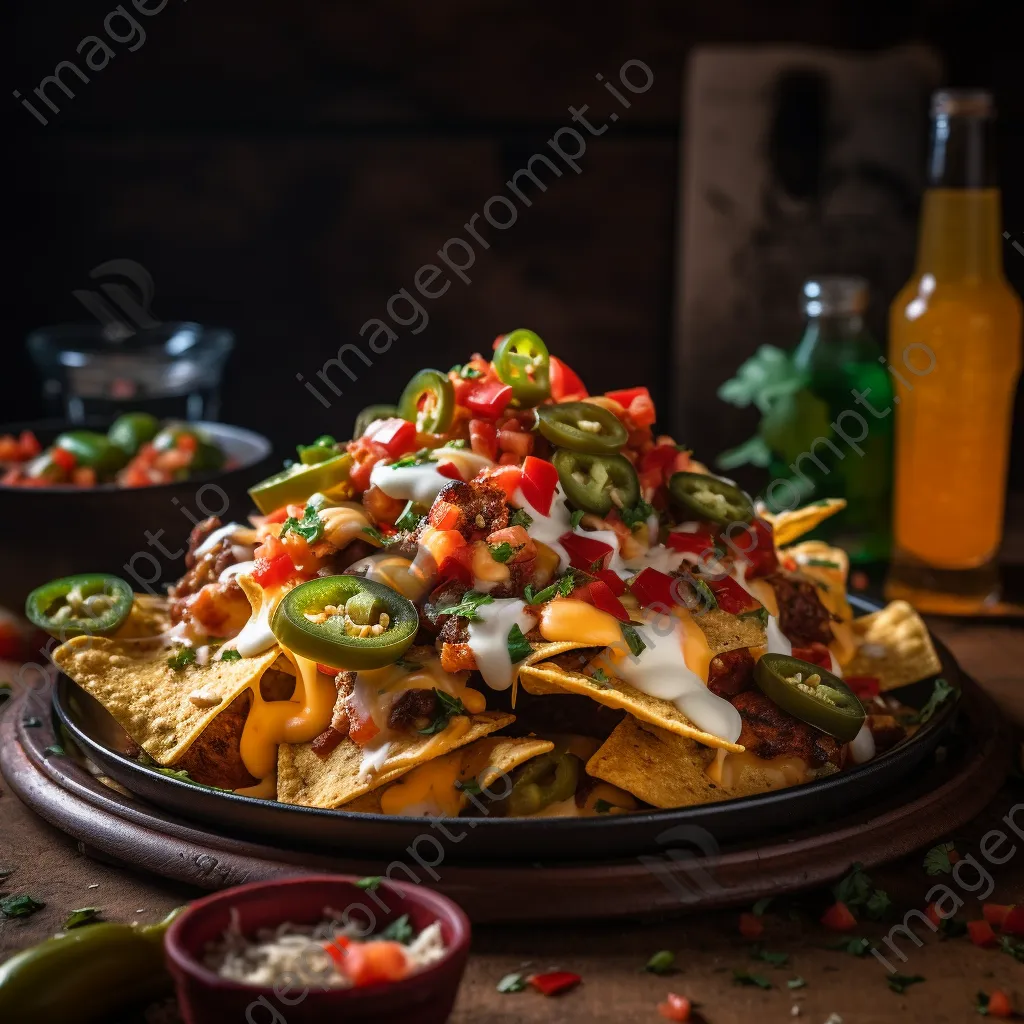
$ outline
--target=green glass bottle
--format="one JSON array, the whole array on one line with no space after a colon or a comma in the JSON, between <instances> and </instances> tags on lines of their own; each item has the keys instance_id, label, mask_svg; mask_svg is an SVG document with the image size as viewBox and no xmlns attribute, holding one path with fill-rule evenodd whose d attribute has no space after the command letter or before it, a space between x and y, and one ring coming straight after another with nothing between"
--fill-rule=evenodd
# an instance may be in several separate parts
<instances>
[{"instance_id":1,"label":"green glass bottle","mask_svg":"<svg viewBox=\"0 0 1024 1024\"><path fill-rule=\"evenodd\" d=\"M774 456L769 466L773 477L796 480L809 501L832 496L846 498L848 509L824 523L811 535L843 547L855 564L885 560L890 551L893 426L893 392L880 346L863 323L869 296L867 281L859 277L823 276L806 281L803 288L803 308L807 319L805 331L792 356L793 367L804 379L804 392L796 395L789 412L789 442L785 462ZM761 425L770 447L770 423Z\"/></svg>"}]
</instances>

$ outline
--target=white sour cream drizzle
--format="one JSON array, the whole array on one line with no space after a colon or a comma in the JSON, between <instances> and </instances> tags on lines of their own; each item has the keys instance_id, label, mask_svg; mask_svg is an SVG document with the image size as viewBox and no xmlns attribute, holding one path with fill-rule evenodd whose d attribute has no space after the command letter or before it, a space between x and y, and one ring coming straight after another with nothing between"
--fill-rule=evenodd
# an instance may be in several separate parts
<instances>
[{"instance_id":1,"label":"white sour cream drizzle","mask_svg":"<svg viewBox=\"0 0 1024 1024\"><path fill-rule=\"evenodd\" d=\"M442 447L429 452L429 458L434 461L443 462L450 462L458 469L464 480L470 480L482 471L493 466L492 460L471 450L447 447Z\"/></svg>"},{"instance_id":2,"label":"white sour cream drizzle","mask_svg":"<svg viewBox=\"0 0 1024 1024\"><path fill-rule=\"evenodd\" d=\"M238 562L229 566L222 571L218 578L219 582L225 582L238 575L243 574L250 574L255 568L256 563L252 560Z\"/></svg>"},{"instance_id":3,"label":"white sour cream drizzle","mask_svg":"<svg viewBox=\"0 0 1024 1024\"><path fill-rule=\"evenodd\" d=\"M504 690L511 686L515 672L508 649L508 635L514 624L519 626L524 635L532 629L536 621L535 614L526 610L527 606L520 599L495 599L492 603L480 605L476 611L480 621L470 621L468 629L469 637L468 644L473 653L478 670L488 686L495 690Z\"/></svg>"},{"instance_id":4,"label":"white sour cream drizzle","mask_svg":"<svg viewBox=\"0 0 1024 1024\"><path fill-rule=\"evenodd\" d=\"M385 733L381 733L368 744L362 748L362 759L358 773L358 778L363 779L368 775L378 773L386 762L391 746L391 741L381 738Z\"/></svg>"},{"instance_id":5,"label":"white sour cream drizzle","mask_svg":"<svg viewBox=\"0 0 1024 1024\"><path fill-rule=\"evenodd\" d=\"M769 615L766 629L767 641L767 653L791 656L793 648L791 642L782 632L776 617Z\"/></svg>"},{"instance_id":6,"label":"white sour cream drizzle","mask_svg":"<svg viewBox=\"0 0 1024 1024\"><path fill-rule=\"evenodd\" d=\"M657 634L649 627L635 627L647 646L637 659L628 655L615 662L615 674L638 689L652 696L670 701L698 727L714 736L735 743L740 736L742 725L740 714L734 706L708 689L706 682L686 665L683 650L685 634L681 622L674 620L671 633Z\"/></svg>"},{"instance_id":7,"label":"white sour cream drizzle","mask_svg":"<svg viewBox=\"0 0 1024 1024\"><path fill-rule=\"evenodd\" d=\"M849 744L849 751L851 759L857 764L862 764L874 758L876 749L872 733L866 720L857 735Z\"/></svg>"},{"instance_id":8,"label":"white sour cream drizzle","mask_svg":"<svg viewBox=\"0 0 1024 1024\"><path fill-rule=\"evenodd\" d=\"M370 484L379 488L388 497L400 500L412 501L427 506L431 505L442 489L452 482L452 478L442 475L435 464L427 464L397 467L387 464L379 464L371 471Z\"/></svg>"},{"instance_id":9,"label":"white sour cream drizzle","mask_svg":"<svg viewBox=\"0 0 1024 1024\"><path fill-rule=\"evenodd\" d=\"M283 594L283 590L275 593L264 590L259 611L254 613L231 644L244 657L253 657L267 650L278 642L269 625L273 613Z\"/></svg>"},{"instance_id":10,"label":"white sour cream drizzle","mask_svg":"<svg viewBox=\"0 0 1024 1024\"><path fill-rule=\"evenodd\" d=\"M248 530L243 525L236 522L232 522L213 530L194 552L194 557L199 558L211 551L225 538L233 539L237 533Z\"/></svg>"}]
</instances>

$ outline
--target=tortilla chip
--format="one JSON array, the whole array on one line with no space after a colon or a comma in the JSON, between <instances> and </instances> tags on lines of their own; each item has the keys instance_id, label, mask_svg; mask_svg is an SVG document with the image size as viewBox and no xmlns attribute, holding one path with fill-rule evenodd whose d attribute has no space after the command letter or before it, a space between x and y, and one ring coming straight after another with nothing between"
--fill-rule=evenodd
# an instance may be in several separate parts
<instances>
[{"instance_id":1,"label":"tortilla chip","mask_svg":"<svg viewBox=\"0 0 1024 1024\"><path fill-rule=\"evenodd\" d=\"M763 513L763 517L772 525L776 547L781 547L788 544L815 528L822 522L844 509L847 503L844 499L823 499L809 505L790 511L783 511L777 514Z\"/></svg>"},{"instance_id":2,"label":"tortilla chip","mask_svg":"<svg viewBox=\"0 0 1024 1024\"><path fill-rule=\"evenodd\" d=\"M167 767L178 761L212 722L280 656L280 649L276 646L256 657L227 661L214 658L206 666L190 665L178 671L167 665L169 650L162 642L81 636L67 642L54 650L53 661L70 678L99 701L136 743L159 764ZM201 694L200 707L190 696Z\"/></svg>"},{"instance_id":3,"label":"tortilla chip","mask_svg":"<svg viewBox=\"0 0 1024 1024\"><path fill-rule=\"evenodd\" d=\"M693 617L697 625L701 628L712 654L716 655L737 649L763 646L767 645L766 624L756 615L739 616L716 609L711 609Z\"/></svg>"},{"instance_id":4,"label":"tortilla chip","mask_svg":"<svg viewBox=\"0 0 1024 1024\"><path fill-rule=\"evenodd\" d=\"M906 601L893 601L884 608L858 619L853 619L852 626L858 645L856 653L845 669L846 676L866 676L878 678L882 692L922 680L941 671L941 663L933 645L927 627L917 612Z\"/></svg>"},{"instance_id":5,"label":"tortilla chip","mask_svg":"<svg viewBox=\"0 0 1024 1024\"><path fill-rule=\"evenodd\" d=\"M522 684L527 691L533 694L558 693L574 693L586 695L607 706L625 710L636 718L712 747L739 752L743 747L712 735L699 729L671 702L651 696L621 680L599 682L583 673L545 664L525 668L521 673Z\"/></svg>"},{"instance_id":6,"label":"tortilla chip","mask_svg":"<svg viewBox=\"0 0 1024 1024\"><path fill-rule=\"evenodd\" d=\"M159 595L135 594L133 604L128 617L113 635L115 639L151 638L166 632L171 628L170 613L170 605L168 599Z\"/></svg>"},{"instance_id":7,"label":"tortilla chip","mask_svg":"<svg viewBox=\"0 0 1024 1024\"><path fill-rule=\"evenodd\" d=\"M554 745L551 741L531 737L515 738L501 736L482 739L444 755L431 764L443 761L454 762L454 774L460 782L474 778L482 788L488 789L495 780L512 772L515 768L529 760L553 749ZM392 786L401 786L407 781L411 782L422 766L417 766L398 781L370 792L343 806L342 810L365 813L382 813L381 797ZM463 807L468 801L468 796L462 796Z\"/></svg>"},{"instance_id":8,"label":"tortilla chip","mask_svg":"<svg viewBox=\"0 0 1024 1024\"><path fill-rule=\"evenodd\" d=\"M381 770L361 776L359 772L363 757L363 749L347 737L327 757L322 758L313 751L311 744L281 744L278 754L278 798L281 802L326 808L336 808L393 781L420 764L478 740L514 722L514 716L497 712L483 712L471 717L468 729L452 740L448 735L452 729L452 724L436 735L404 734L395 740Z\"/></svg>"},{"instance_id":9,"label":"tortilla chip","mask_svg":"<svg viewBox=\"0 0 1024 1024\"><path fill-rule=\"evenodd\" d=\"M766 776L754 767L745 767L736 786L728 789L714 782L707 773L707 769L719 754L690 738L647 725L627 716L588 762L585 768L589 774L629 792L641 800L659 808L673 808L697 805L761 793L773 788Z\"/></svg>"}]
</instances>

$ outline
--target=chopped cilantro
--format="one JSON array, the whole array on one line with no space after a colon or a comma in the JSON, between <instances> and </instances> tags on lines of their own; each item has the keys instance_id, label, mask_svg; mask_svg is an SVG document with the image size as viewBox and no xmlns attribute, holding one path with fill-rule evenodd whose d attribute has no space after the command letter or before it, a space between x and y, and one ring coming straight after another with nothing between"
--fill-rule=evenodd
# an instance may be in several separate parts
<instances>
[{"instance_id":1,"label":"chopped cilantro","mask_svg":"<svg viewBox=\"0 0 1024 1024\"><path fill-rule=\"evenodd\" d=\"M533 519L524 509L515 509L511 514L509 520L509 526L521 526L527 530L533 523Z\"/></svg>"},{"instance_id":2,"label":"chopped cilantro","mask_svg":"<svg viewBox=\"0 0 1024 1024\"><path fill-rule=\"evenodd\" d=\"M924 858L923 867L928 876L935 876L952 873L952 865L949 855L954 849L954 845L951 841L934 846L928 850Z\"/></svg>"},{"instance_id":3,"label":"chopped cilantro","mask_svg":"<svg viewBox=\"0 0 1024 1024\"><path fill-rule=\"evenodd\" d=\"M318 516L316 507L307 503L301 519L289 516L284 522L280 532L281 538L291 531L302 537L310 544L316 543L323 537L324 527Z\"/></svg>"},{"instance_id":4,"label":"chopped cilantro","mask_svg":"<svg viewBox=\"0 0 1024 1024\"><path fill-rule=\"evenodd\" d=\"M449 373L454 373L463 379L478 379L484 375L482 371L468 364L462 365L456 363L449 371Z\"/></svg>"},{"instance_id":5,"label":"chopped cilantro","mask_svg":"<svg viewBox=\"0 0 1024 1024\"><path fill-rule=\"evenodd\" d=\"M405 468L424 464L429 460L430 450L426 448L422 448L414 452L403 456L389 465L391 469Z\"/></svg>"},{"instance_id":6,"label":"chopped cilantro","mask_svg":"<svg viewBox=\"0 0 1024 1024\"><path fill-rule=\"evenodd\" d=\"M90 907L73 910L63 924L63 930L69 930L94 921L101 913L99 908Z\"/></svg>"},{"instance_id":7,"label":"chopped cilantro","mask_svg":"<svg viewBox=\"0 0 1024 1024\"><path fill-rule=\"evenodd\" d=\"M887 911L891 903L886 891L873 888L871 879L860 863L854 863L851 867L850 873L832 888L836 901L843 903L852 910L861 909L872 919L880 919Z\"/></svg>"},{"instance_id":8,"label":"chopped cilantro","mask_svg":"<svg viewBox=\"0 0 1024 1024\"><path fill-rule=\"evenodd\" d=\"M524 659L532 653L532 648L530 644L526 639L521 629L518 624L513 624L507 636L507 646L510 658L513 663L518 663Z\"/></svg>"},{"instance_id":9,"label":"chopped cilantro","mask_svg":"<svg viewBox=\"0 0 1024 1024\"><path fill-rule=\"evenodd\" d=\"M1017 939L1007 935L1000 936L1000 950L1005 953L1011 956L1018 961L1024 963L1024 939Z\"/></svg>"},{"instance_id":10,"label":"chopped cilantro","mask_svg":"<svg viewBox=\"0 0 1024 1024\"><path fill-rule=\"evenodd\" d=\"M482 792L481 787L477 779L468 779L470 780L456 782L456 786L460 791L469 795L476 795Z\"/></svg>"},{"instance_id":11,"label":"chopped cilantro","mask_svg":"<svg viewBox=\"0 0 1024 1024\"><path fill-rule=\"evenodd\" d=\"M408 914L403 914L384 928L379 934L380 938L385 940L396 941L406 946L414 938L415 934L414 930L409 921Z\"/></svg>"},{"instance_id":12,"label":"chopped cilantro","mask_svg":"<svg viewBox=\"0 0 1024 1024\"><path fill-rule=\"evenodd\" d=\"M590 678L594 681L600 683L609 683L609 678L603 669L598 668L592 672Z\"/></svg>"},{"instance_id":13,"label":"chopped cilantro","mask_svg":"<svg viewBox=\"0 0 1024 1024\"><path fill-rule=\"evenodd\" d=\"M761 607L750 611L741 613L740 612L739 619L750 619L757 620L763 626L767 626L769 617L769 613L766 608Z\"/></svg>"},{"instance_id":14,"label":"chopped cilantro","mask_svg":"<svg viewBox=\"0 0 1024 1024\"><path fill-rule=\"evenodd\" d=\"M852 937L839 940L837 942L829 943L825 948L832 950L842 951L854 956L861 957L865 955L872 947L870 940L865 938Z\"/></svg>"},{"instance_id":15,"label":"chopped cilantro","mask_svg":"<svg viewBox=\"0 0 1024 1024\"><path fill-rule=\"evenodd\" d=\"M232 792L232 790L201 783L193 779L187 770L179 770L161 766L144 751L137 756L137 763L143 767L175 780L201 788L222 792Z\"/></svg>"},{"instance_id":16,"label":"chopped cilantro","mask_svg":"<svg viewBox=\"0 0 1024 1024\"><path fill-rule=\"evenodd\" d=\"M755 948L751 954L753 958L759 959L776 967L781 967L787 965L789 958L789 954L784 952L773 952L763 949Z\"/></svg>"},{"instance_id":17,"label":"chopped cilantro","mask_svg":"<svg viewBox=\"0 0 1024 1024\"><path fill-rule=\"evenodd\" d=\"M497 984L496 989L498 992L504 994L521 992L525 990L527 986L526 980L522 974L516 973L511 973L502 977Z\"/></svg>"},{"instance_id":18,"label":"chopped cilantro","mask_svg":"<svg viewBox=\"0 0 1024 1024\"><path fill-rule=\"evenodd\" d=\"M20 895L13 895L0 899L0 913L9 918L30 916L47 905L43 901L38 901L29 895L22 894Z\"/></svg>"},{"instance_id":19,"label":"chopped cilantro","mask_svg":"<svg viewBox=\"0 0 1024 1024\"><path fill-rule=\"evenodd\" d=\"M527 604L540 604L551 600L556 596L568 597L576 585L576 576L574 570L570 570L553 583L539 591L535 591L531 584L527 584L524 590L524 599Z\"/></svg>"},{"instance_id":20,"label":"chopped cilantro","mask_svg":"<svg viewBox=\"0 0 1024 1024\"><path fill-rule=\"evenodd\" d=\"M864 909L868 918L872 920L883 920L891 908L892 902L887 892L875 889L867 900L864 905Z\"/></svg>"},{"instance_id":21,"label":"chopped cilantro","mask_svg":"<svg viewBox=\"0 0 1024 1024\"><path fill-rule=\"evenodd\" d=\"M382 876L367 876L356 881L355 884L359 889L371 891L378 889L382 881Z\"/></svg>"},{"instance_id":22,"label":"chopped cilantro","mask_svg":"<svg viewBox=\"0 0 1024 1024\"><path fill-rule=\"evenodd\" d=\"M665 950L661 950L652 955L646 964L644 969L648 972L661 975L667 973L673 968L675 957L671 951Z\"/></svg>"},{"instance_id":23,"label":"chopped cilantro","mask_svg":"<svg viewBox=\"0 0 1024 1024\"><path fill-rule=\"evenodd\" d=\"M940 677L935 680L933 691L926 704L917 714L912 717L911 722L915 724L928 722L934 715L941 704L951 697L955 700L959 695L959 690L949 684L944 678Z\"/></svg>"},{"instance_id":24,"label":"chopped cilantro","mask_svg":"<svg viewBox=\"0 0 1024 1024\"><path fill-rule=\"evenodd\" d=\"M583 510L575 510L571 513L570 520L570 525L572 529L574 529L579 526L582 519L585 514Z\"/></svg>"},{"instance_id":25,"label":"chopped cilantro","mask_svg":"<svg viewBox=\"0 0 1024 1024\"><path fill-rule=\"evenodd\" d=\"M979 1015L988 1016L988 1007L990 998L988 994L983 991L976 992L974 1008Z\"/></svg>"},{"instance_id":26,"label":"chopped cilantro","mask_svg":"<svg viewBox=\"0 0 1024 1024\"><path fill-rule=\"evenodd\" d=\"M490 552L493 559L501 563L505 563L509 561L516 552L520 550L520 546L513 547L509 542L503 542L497 545L490 546Z\"/></svg>"},{"instance_id":27,"label":"chopped cilantro","mask_svg":"<svg viewBox=\"0 0 1024 1024\"><path fill-rule=\"evenodd\" d=\"M388 543L387 539L381 531L376 527L369 525L362 528L361 532L381 545L385 545Z\"/></svg>"},{"instance_id":28,"label":"chopped cilantro","mask_svg":"<svg viewBox=\"0 0 1024 1024\"><path fill-rule=\"evenodd\" d=\"M787 981L787 988L791 990L801 989L807 985L807 983L802 977L798 976Z\"/></svg>"},{"instance_id":29,"label":"chopped cilantro","mask_svg":"<svg viewBox=\"0 0 1024 1024\"><path fill-rule=\"evenodd\" d=\"M452 696L441 690L433 689L437 699L437 707L433 721L426 727L417 731L423 735L433 735L443 731L448 725L451 718L467 714L467 710L460 699Z\"/></svg>"},{"instance_id":30,"label":"chopped cilantro","mask_svg":"<svg viewBox=\"0 0 1024 1024\"><path fill-rule=\"evenodd\" d=\"M44 753L49 755L62 756L65 754L65 750L63 746L59 744L54 744L46 747Z\"/></svg>"},{"instance_id":31,"label":"chopped cilantro","mask_svg":"<svg viewBox=\"0 0 1024 1024\"><path fill-rule=\"evenodd\" d=\"M608 801L599 798L595 801L594 808L595 812L599 814L604 814L609 813L613 805Z\"/></svg>"},{"instance_id":32,"label":"chopped cilantro","mask_svg":"<svg viewBox=\"0 0 1024 1024\"><path fill-rule=\"evenodd\" d=\"M493 603L494 598L489 595L470 590L464 593L458 603L439 609L443 614L461 617L474 621L480 621L478 610L482 605Z\"/></svg>"},{"instance_id":33,"label":"chopped cilantro","mask_svg":"<svg viewBox=\"0 0 1024 1024\"><path fill-rule=\"evenodd\" d=\"M630 625L623 623L620 626L623 637L633 657L639 657L646 648L646 644L640 636L636 629Z\"/></svg>"},{"instance_id":34,"label":"chopped cilantro","mask_svg":"<svg viewBox=\"0 0 1024 1024\"><path fill-rule=\"evenodd\" d=\"M442 447L451 449L462 450L467 448L467 441L464 439L454 439L446 442Z\"/></svg>"},{"instance_id":35,"label":"chopped cilantro","mask_svg":"<svg viewBox=\"0 0 1024 1024\"><path fill-rule=\"evenodd\" d=\"M218 659L221 661L234 661L241 660L242 656L238 650L232 649L227 649L222 651Z\"/></svg>"},{"instance_id":36,"label":"chopped cilantro","mask_svg":"<svg viewBox=\"0 0 1024 1024\"><path fill-rule=\"evenodd\" d=\"M738 969L733 969L733 979L735 983L750 986L756 986L764 990L768 990L772 988L772 983L762 975Z\"/></svg>"},{"instance_id":37,"label":"chopped cilantro","mask_svg":"<svg viewBox=\"0 0 1024 1024\"><path fill-rule=\"evenodd\" d=\"M177 671L182 670L196 661L196 654L194 649L190 647L182 647L173 654L167 660L168 666Z\"/></svg>"},{"instance_id":38,"label":"chopped cilantro","mask_svg":"<svg viewBox=\"0 0 1024 1024\"><path fill-rule=\"evenodd\" d=\"M827 559L811 558L806 560L803 564L807 566L840 569L841 567L837 562Z\"/></svg>"},{"instance_id":39,"label":"chopped cilantro","mask_svg":"<svg viewBox=\"0 0 1024 1024\"><path fill-rule=\"evenodd\" d=\"M632 529L646 521L655 511L652 505L641 499L637 505L631 508L623 508L619 509L620 516L625 524Z\"/></svg>"},{"instance_id":40,"label":"chopped cilantro","mask_svg":"<svg viewBox=\"0 0 1024 1024\"><path fill-rule=\"evenodd\" d=\"M410 532L416 529L423 520L423 515L417 512L415 503L410 500L405 507L395 523L397 529Z\"/></svg>"},{"instance_id":41,"label":"chopped cilantro","mask_svg":"<svg viewBox=\"0 0 1024 1024\"><path fill-rule=\"evenodd\" d=\"M898 994L904 994L908 987L913 984L923 982L926 980L922 975L906 975L898 973L894 973L887 976L886 980L889 987L892 991Z\"/></svg>"},{"instance_id":42,"label":"chopped cilantro","mask_svg":"<svg viewBox=\"0 0 1024 1024\"><path fill-rule=\"evenodd\" d=\"M699 577L693 576L690 573L689 578L698 593L704 612L718 608L718 602L716 596L706 581Z\"/></svg>"}]
</instances>

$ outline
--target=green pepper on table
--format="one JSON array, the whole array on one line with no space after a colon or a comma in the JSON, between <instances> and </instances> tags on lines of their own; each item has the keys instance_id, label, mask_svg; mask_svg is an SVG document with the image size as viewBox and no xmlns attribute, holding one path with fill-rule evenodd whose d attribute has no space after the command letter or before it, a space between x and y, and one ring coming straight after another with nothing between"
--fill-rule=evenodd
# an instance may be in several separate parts
<instances>
[{"instance_id":1,"label":"green pepper on table","mask_svg":"<svg viewBox=\"0 0 1024 1024\"><path fill-rule=\"evenodd\" d=\"M845 743L854 740L866 718L864 707L854 693L838 676L819 666L788 655L767 652L757 662L754 673L755 683L777 705L796 717Z\"/></svg>"},{"instance_id":2,"label":"green pepper on table","mask_svg":"<svg viewBox=\"0 0 1024 1024\"><path fill-rule=\"evenodd\" d=\"M552 456L552 461L569 502L578 509L604 516L614 507L631 509L640 499L640 484L635 470L630 461L620 454L594 454L559 448Z\"/></svg>"},{"instance_id":3,"label":"green pepper on table","mask_svg":"<svg viewBox=\"0 0 1024 1024\"><path fill-rule=\"evenodd\" d=\"M550 359L547 347L540 337L531 330L518 329L506 335L498 345L492 361L499 380L513 388L513 404L520 406L534 406L550 396Z\"/></svg>"},{"instance_id":4,"label":"green pepper on table","mask_svg":"<svg viewBox=\"0 0 1024 1024\"><path fill-rule=\"evenodd\" d=\"M706 520L720 526L726 526L733 522L746 523L751 521L754 513L752 501L744 491L730 481L709 474L690 472L677 472L672 475L668 485L670 494L677 504L697 519Z\"/></svg>"},{"instance_id":5,"label":"green pepper on table","mask_svg":"<svg viewBox=\"0 0 1024 1024\"><path fill-rule=\"evenodd\" d=\"M33 590L26 599L25 612L27 618L36 626L63 640L80 635L109 635L116 631L128 617L133 604L134 596L129 583L109 574L94 573L77 575L55 579Z\"/></svg>"},{"instance_id":6,"label":"green pepper on table","mask_svg":"<svg viewBox=\"0 0 1024 1024\"><path fill-rule=\"evenodd\" d=\"M271 623L272 630L283 646L306 658L334 668L352 670L366 670L384 667L397 661L412 643L419 627L419 617L415 606L411 601L388 586L353 575L340 575L311 580L291 590L280 603Z\"/></svg>"},{"instance_id":7,"label":"green pepper on table","mask_svg":"<svg viewBox=\"0 0 1024 1024\"><path fill-rule=\"evenodd\" d=\"M443 433L451 423L455 407L454 389L447 375L436 369L424 369L415 374L402 393L398 405L398 416L415 424L418 432L433 433Z\"/></svg>"},{"instance_id":8,"label":"green pepper on table","mask_svg":"<svg viewBox=\"0 0 1024 1024\"><path fill-rule=\"evenodd\" d=\"M628 436L625 426L613 413L592 403L584 402L568 402L556 404L539 406L536 410L539 432L555 445L581 452L596 454L615 453L626 443Z\"/></svg>"}]
</instances>

